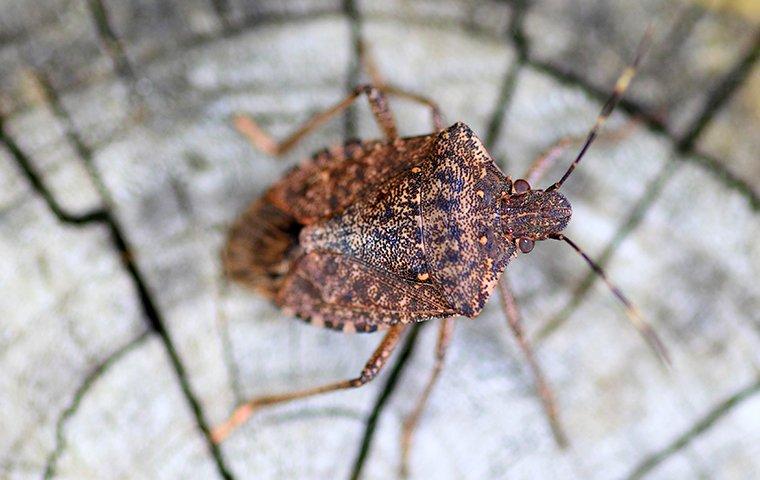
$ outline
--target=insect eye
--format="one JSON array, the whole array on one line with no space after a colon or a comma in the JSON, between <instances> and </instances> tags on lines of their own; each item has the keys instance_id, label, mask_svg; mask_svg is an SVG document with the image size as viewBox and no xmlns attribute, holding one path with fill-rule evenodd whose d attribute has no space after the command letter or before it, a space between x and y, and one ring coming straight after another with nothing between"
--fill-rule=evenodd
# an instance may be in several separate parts
<instances>
[{"instance_id":1,"label":"insect eye","mask_svg":"<svg viewBox=\"0 0 760 480\"><path fill-rule=\"evenodd\" d=\"M532 239L522 238L518 240L518 246L521 252L526 254L530 252L531 252L534 247L535 243Z\"/></svg>"},{"instance_id":2,"label":"insect eye","mask_svg":"<svg viewBox=\"0 0 760 480\"><path fill-rule=\"evenodd\" d=\"M523 179L519 179L514 182L513 186L514 192L518 194L526 192L530 190L531 189L530 184L525 180Z\"/></svg>"}]
</instances>

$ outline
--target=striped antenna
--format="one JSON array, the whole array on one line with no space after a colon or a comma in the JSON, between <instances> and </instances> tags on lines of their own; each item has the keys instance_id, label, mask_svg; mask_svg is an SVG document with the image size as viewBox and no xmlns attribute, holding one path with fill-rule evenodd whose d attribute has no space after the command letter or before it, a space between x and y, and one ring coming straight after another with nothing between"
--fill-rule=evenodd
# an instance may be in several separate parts
<instances>
[{"instance_id":1,"label":"striped antenna","mask_svg":"<svg viewBox=\"0 0 760 480\"><path fill-rule=\"evenodd\" d=\"M560 180L546 189L548 191L559 189L575 169L597 136L600 129L607 119L609 117L627 89L637 70L639 63L650 45L653 29L651 23L639 44L633 61L624 70L617 80L612 94L602 108L580 151Z\"/></svg>"},{"instance_id":2,"label":"striped antenna","mask_svg":"<svg viewBox=\"0 0 760 480\"><path fill-rule=\"evenodd\" d=\"M626 315L631 323L641 335L660 360L667 366L671 365L670 357L664 345L652 327L644 320L636 307L622 292L619 288L610 281L601 267L597 264L576 244L571 240L562 234L558 234L549 238L563 241L570 245L574 250L582 256L592 269L605 283L609 288L613 294L624 306Z\"/></svg>"}]
</instances>

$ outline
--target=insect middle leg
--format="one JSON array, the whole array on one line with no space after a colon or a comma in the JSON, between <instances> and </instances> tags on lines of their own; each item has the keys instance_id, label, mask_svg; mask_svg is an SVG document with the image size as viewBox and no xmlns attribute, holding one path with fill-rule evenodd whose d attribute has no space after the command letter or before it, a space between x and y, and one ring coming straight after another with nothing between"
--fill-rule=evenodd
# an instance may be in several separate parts
<instances>
[{"instance_id":1,"label":"insect middle leg","mask_svg":"<svg viewBox=\"0 0 760 480\"><path fill-rule=\"evenodd\" d=\"M220 443L232 433L236 428L247 420L253 413L261 408L343 389L357 388L371 381L380 372L398 343L402 334L409 325L403 324L398 324L391 327L365 365L359 376L352 379L336 382L313 388L274 395L269 395L257 397L250 400L237 408L226 422L213 429L211 436L213 443Z\"/></svg>"},{"instance_id":2,"label":"insect middle leg","mask_svg":"<svg viewBox=\"0 0 760 480\"><path fill-rule=\"evenodd\" d=\"M401 478L406 477L408 473L408 461L411 448L412 437L432 391L438 379L443 367L446 353L453 333L455 322L455 318L446 318L441 320L435 354L435 361L432 372L422 393L418 399L414 408L404 421L401 439Z\"/></svg>"}]
</instances>

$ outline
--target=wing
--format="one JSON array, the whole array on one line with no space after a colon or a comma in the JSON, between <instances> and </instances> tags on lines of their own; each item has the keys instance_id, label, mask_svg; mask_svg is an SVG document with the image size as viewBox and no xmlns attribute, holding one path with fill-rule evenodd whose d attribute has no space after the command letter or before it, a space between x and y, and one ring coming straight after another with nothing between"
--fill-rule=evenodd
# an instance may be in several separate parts
<instances>
[{"instance_id":1,"label":"wing","mask_svg":"<svg viewBox=\"0 0 760 480\"><path fill-rule=\"evenodd\" d=\"M437 287L428 283L410 281L365 264L353 258L330 252L317 251L302 256L295 264L278 295L277 302L285 311L290 311L305 320L316 325L346 331L370 332L399 323L409 323L429 318L450 316L454 313Z\"/></svg>"},{"instance_id":2,"label":"wing","mask_svg":"<svg viewBox=\"0 0 760 480\"><path fill-rule=\"evenodd\" d=\"M386 180L396 172L426 158L436 138L435 134L399 139L393 142L377 141L355 141L320 152L289 172L284 178L270 188L266 195L271 203L291 215L304 225L308 225L320 219L328 218L343 210L365 191Z\"/></svg>"},{"instance_id":3,"label":"wing","mask_svg":"<svg viewBox=\"0 0 760 480\"><path fill-rule=\"evenodd\" d=\"M317 153L300 166L293 169L250 206L233 224L223 254L225 270L234 279L270 297L275 295L290 267L291 260L298 255L298 239L301 228L321 218L330 217L346 208L363 192L395 175L395 171L405 168L423 158L432 145L434 135L399 139L392 143L380 141L359 142L355 141Z\"/></svg>"}]
</instances>

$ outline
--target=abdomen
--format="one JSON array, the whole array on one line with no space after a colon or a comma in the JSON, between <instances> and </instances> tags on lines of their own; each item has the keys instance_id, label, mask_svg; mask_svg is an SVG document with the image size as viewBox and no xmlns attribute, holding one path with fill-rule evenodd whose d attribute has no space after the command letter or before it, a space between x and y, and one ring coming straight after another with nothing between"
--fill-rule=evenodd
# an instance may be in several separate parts
<instances>
[{"instance_id":1,"label":"abdomen","mask_svg":"<svg viewBox=\"0 0 760 480\"><path fill-rule=\"evenodd\" d=\"M273 205L265 195L252 203L246 211L232 225L222 254L224 273L231 279L257 291L271 299L275 297L282 283L284 277L288 272L294 258L298 256L298 238L302 225L292 216Z\"/></svg>"}]
</instances>

